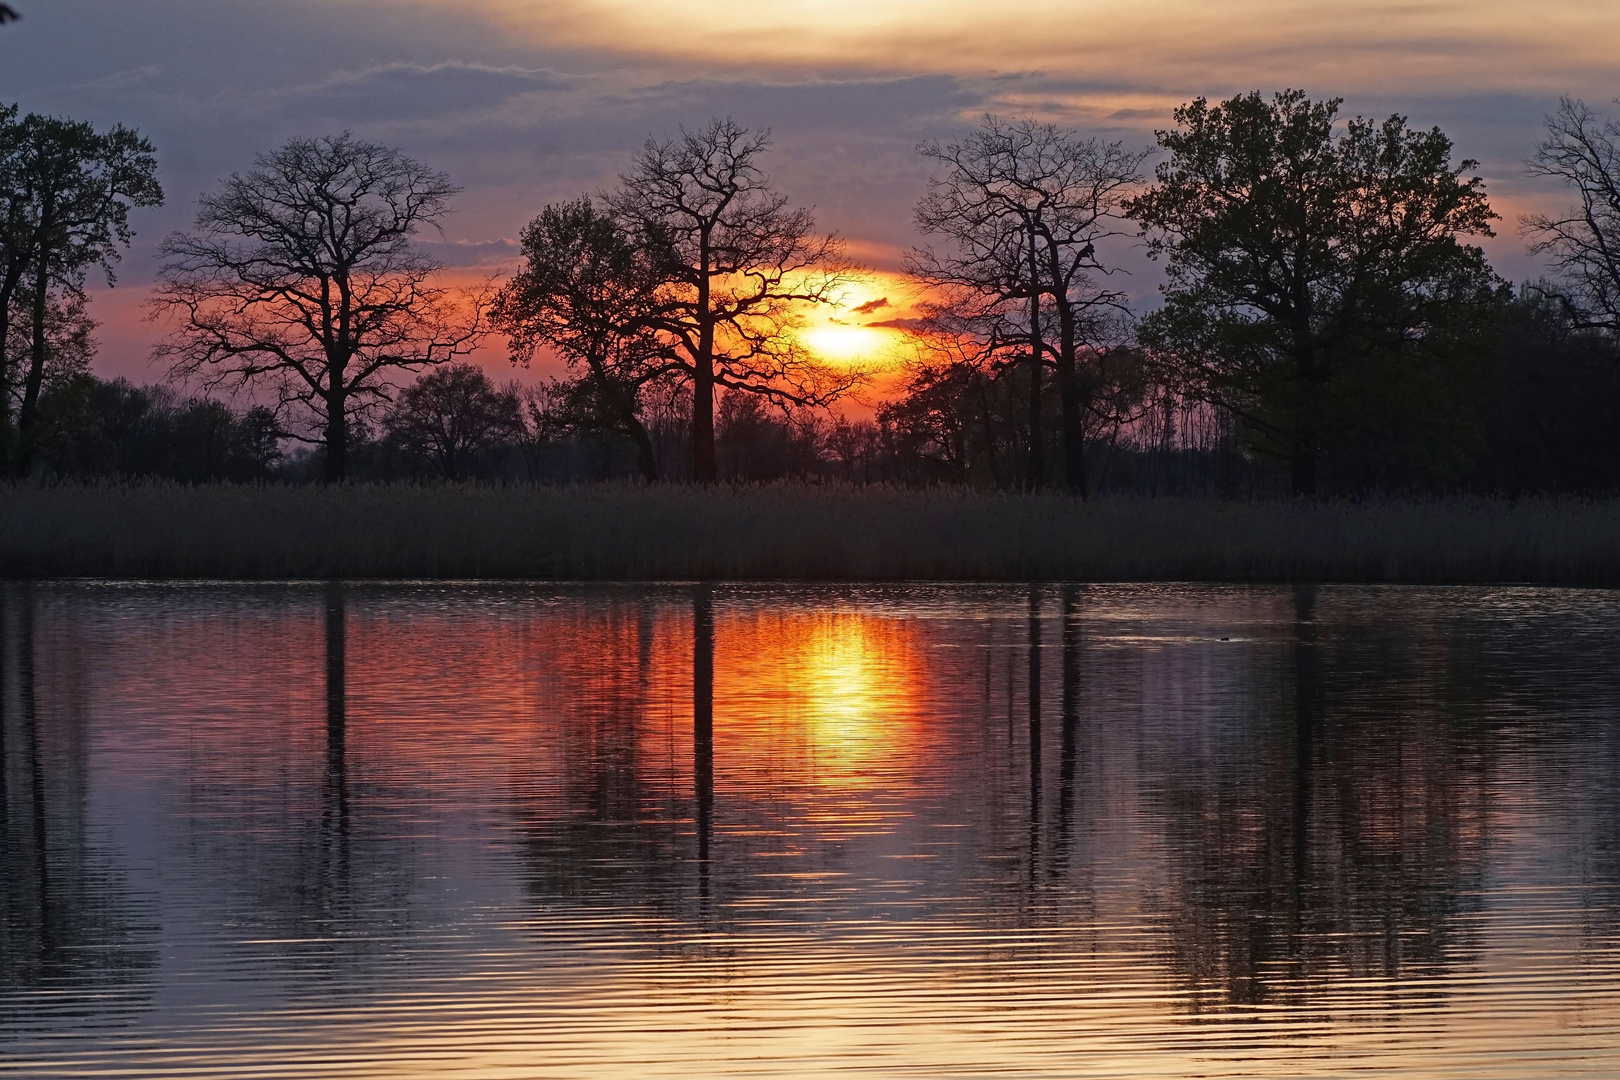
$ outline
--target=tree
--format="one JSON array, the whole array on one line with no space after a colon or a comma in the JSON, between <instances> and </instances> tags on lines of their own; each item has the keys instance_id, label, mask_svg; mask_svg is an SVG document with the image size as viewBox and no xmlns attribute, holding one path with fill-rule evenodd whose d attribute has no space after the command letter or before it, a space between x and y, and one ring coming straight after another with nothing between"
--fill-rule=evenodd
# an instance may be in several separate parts
<instances>
[{"instance_id":1,"label":"tree","mask_svg":"<svg viewBox=\"0 0 1620 1080\"><path fill-rule=\"evenodd\" d=\"M433 462L446 480L464 477L471 460L504 439L518 438L522 431L521 404L515 392L498 390L481 367L468 363L451 363L427 372L402 392L384 424L389 436Z\"/></svg>"},{"instance_id":2,"label":"tree","mask_svg":"<svg viewBox=\"0 0 1620 1080\"><path fill-rule=\"evenodd\" d=\"M1575 191L1579 203L1558 217L1537 214L1524 217L1521 224L1533 253L1549 256L1563 283L1556 292L1577 329L1592 329L1620 338L1620 124L1598 117L1580 100L1562 96L1557 111L1546 117L1547 135L1528 164L1530 174L1554 178Z\"/></svg>"},{"instance_id":3,"label":"tree","mask_svg":"<svg viewBox=\"0 0 1620 1080\"><path fill-rule=\"evenodd\" d=\"M642 247L657 277L657 309L651 321L668 356L692 391L691 438L695 480L715 481L715 387L720 386L794 406L823 406L861 383L865 375L855 368L836 370L815 362L796 342L803 306L833 302L854 271L837 236L816 234L810 211L791 208L757 163L769 146L769 130L751 134L728 118L668 141L649 140L607 203L623 231Z\"/></svg>"},{"instance_id":4,"label":"tree","mask_svg":"<svg viewBox=\"0 0 1620 1080\"><path fill-rule=\"evenodd\" d=\"M128 247L133 234L127 221L130 209L159 205L164 195L156 178L156 158L151 142L121 124L101 133L88 123L31 114L18 121L16 106L0 108L0 357L12 358L13 306L25 293L29 301L29 351L18 381L10 365L0 366L0 429L7 429L0 453L9 446L10 408L16 386L19 451L14 462L19 472L28 469L39 402L51 361L53 312L71 309L82 313L84 275L90 266L101 266L111 285L120 247Z\"/></svg>"},{"instance_id":5,"label":"tree","mask_svg":"<svg viewBox=\"0 0 1620 1080\"><path fill-rule=\"evenodd\" d=\"M1003 342L1015 343L1016 308L1026 306L1023 339L1030 373L1028 483L1038 487L1043 474L1041 412L1043 370L1050 350L1059 390L1064 481L1069 490L1085 494L1084 433L1097 390L1099 373L1084 364L1087 346L1112 345L1112 325L1124 308L1123 295L1100 284L1112 271L1101 260L1096 245L1122 232L1124 199L1140 181L1146 151L1133 151L1029 118L1006 121L987 115L974 133L957 143L925 143L918 152L946 166L945 175L933 178L914 215L922 232L950 239L956 250L941 255L929 247L912 252L907 269L934 287L951 290L996 322ZM1051 298L1053 334L1043 333L1042 298Z\"/></svg>"},{"instance_id":6,"label":"tree","mask_svg":"<svg viewBox=\"0 0 1620 1080\"><path fill-rule=\"evenodd\" d=\"M296 139L257 160L252 172L232 175L219 192L203 196L193 231L166 237L153 310L176 324L169 341L157 349L178 376L204 375L206 385L267 383L279 396L279 408L294 407L312 422L301 439L324 446L326 482L342 481L347 473L352 423L388 400L393 375L442 363L473 349L484 332L486 293L457 294L435 283L442 266L413 245L416 233L441 222L457 189L445 175L383 145L360 141L346 133L317 139Z\"/></svg>"},{"instance_id":7,"label":"tree","mask_svg":"<svg viewBox=\"0 0 1620 1080\"><path fill-rule=\"evenodd\" d=\"M10 313L10 325L3 337L7 353L0 362L6 372L29 372L37 354L36 338L45 342L37 383L36 403L31 412L30 445L35 441L38 403L46 395L76 377L87 373L97 347L94 335L96 324L88 313L86 296L77 290L54 291L48 295L43 318L36 329L36 307L31 290L20 290ZM7 379L12 405L21 406L28 380Z\"/></svg>"},{"instance_id":8,"label":"tree","mask_svg":"<svg viewBox=\"0 0 1620 1080\"><path fill-rule=\"evenodd\" d=\"M1440 130L1412 131L1400 115L1378 123L1356 117L1336 133L1339 99L1316 102L1291 89L1266 100L1256 91L1211 107L1203 97L1175 111L1176 130L1157 133L1169 157L1156 168L1156 187L1126 204L1149 238L1149 254L1166 259L1165 305L1142 321L1142 340L1172 367L1170 378L1188 393L1234 412L1253 434L1255 448L1286 461L1295 494L1315 494L1320 451L1386 428L1399 427L1402 439L1430 439L1426 451L1443 454L1456 435L1454 402L1489 345L1478 337L1492 327L1497 281L1480 250L1461 238L1490 235L1491 211L1472 159L1451 164L1452 143Z\"/></svg>"},{"instance_id":9,"label":"tree","mask_svg":"<svg viewBox=\"0 0 1620 1080\"><path fill-rule=\"evenodd\" d=\"M493 307L493 325L508 337L512 361L528 366L541 344L553 348L571 369L585 368L578 383L557 390L570 404L571 414L593 421L592 425L630 436L637 448L637 465L647 481L658 479L657 461L650 435L642 419L642 389L650 383L682 372L659 335L662 281L652 251L638 243L612 215L597 209L587 197L573 202L548 206L522 231L520 242L526 264L500 291Z\"/></svg>"}]
</instances>

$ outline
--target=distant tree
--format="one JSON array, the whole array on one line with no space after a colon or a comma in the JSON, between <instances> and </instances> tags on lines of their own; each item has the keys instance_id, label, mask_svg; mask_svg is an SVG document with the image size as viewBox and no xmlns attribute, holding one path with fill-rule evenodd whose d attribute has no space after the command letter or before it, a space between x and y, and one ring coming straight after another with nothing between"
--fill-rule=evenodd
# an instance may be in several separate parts
<instances>
[{"instance_id":1,"label":"distant tree","mask_svg":"<svg viewBox=\"0 0 1620 1080\"><path fill-rule=\"evenodd\" d=\"M13 359L14 305L27 295L29 349L25 362L0 365L0 454L10 451L11 406L15 396L17 445L10 462L17 471L27 471L34 443L34 427L54 344L60 345L59 312L74 311L83 316L83 283L89 267L100 266L112 284L112 267L133 236L127 219L131 209L159 205L162 199L152 144L136 132L120 125L99 133L88 123L31 114L18 121L16 106L0 108L0 358Z\"/></svg>"},{"instance_id":2,"label":"distant tree","mask_svg":"<svg viewBox=\"0 0 1620 1080\"><path fill-rule=\"evenodd\" d=\"M819 406L831 402L863 381L863 374L854 368L834 369L815 361L796 341L803 307L833 302L854 271L837 236L815 234L811 212L792 208L760 168L759 159L769 147L769 131L751 134L727 118L668 141L649 140L606 202L621 227L644 252L657 278L658 307L653 322L667 354L692 389L691 440L694 478L702 483L715 480L715 387L744 391L791 406Z\"/></svg>"},{"instance_id":3,"label":"distant tree","mask_svg":"<svg viewBox=\"0 0 1620 1080\"><path fill-rule=\"evenodd\" d=\"M619 431L636 443L638 468L647 481L658 479L657 458L642 413L642 390L651 382L676 376L683 371L660 336L663 280L656 252L641 244L610 214L597 209L588 198L547 207L523 231L520 238L525 264L500 290L493 309L493 326L508 337L512 361L527 366L540 346L551 347L577 375L574 382L555 391L569 402L570 424Z\"/></svg>"},{"instance_id":4,"label":"distant tree","mask_svg":"<svg viewBox=\"0 0 1620 1080\"><path fill-rule=\"evenodd\" d=\"M1253 436L1255 448L1286 461L1295 494L1314 494L1321 450L1361 436L1428 440L1426 450L1438 454L1456 450L1456 398L1471 384L1471 366L1487 353L1498 282L1479 247L1462 242L1465 236L1490 236L1491 212L1473 160L1451 163L1452 142L1438 130L1415 131L1399 115L1377 123L1357 117L1336 134L1338 99L1313 103L1300 91L1285 91L1266 101L1257 91L1212 106L1202 97L1175 111L1176 129L1157 133L1169 156L1156 170L1157 185L1126 206L1149 238L1149 253L1166 259L1165 304L1142 322L1142 340L1175 368L1168 377L1190 394L1238 414Z\"/></svg>"},{"instance_id":5,"label":"distant tree","mask_svg":"<svg viewBox=\"0 0 1620 1080\"><path fill-rule=\"evenodd\" d=\"M312 424L300 438L325 448L324 477L330 483L346 478L353 423L388 400L391 376L445 362L474 348L484 332L487 296L480 292L460 296L435 283L442 266L415 247L414 237L423 227L437 227L457 190L447 176L381 144L363 142L346 133L317 139L296 139L257 160L252 172L232 176L217 193L203 196L193 231L166 237L153 310L173 321L173 334L157 351L179 376L202 376L205 385L266 383L279 396L279 407L294 407Z\"/></svg>"},{"instance_id":6,"label":"distant tree","mask_svg":"<svg viewBox=\"0 0 1620 1080\"><path fill-rule=\"evenodd\" d=\"M1611 493L1620 487L1620 340L1601 328L1579 325L1560 287L1539 283L1520 287L1515 297L1500 309L1496 362L1486 412L1486 447L1471 471L1470 483L1481 490L1514 494L1537 492Z\"/></svg>"},{"instance_id":7,"label":"distant tree","mask_svg":"<svg viewBox=\"0 0 1620 1080\"><path fill-rule=\"evenodd\" d=\"M469 363L450 363L426 373L402 392L384 422L385 433L404 447L429 459L446 479L462 479L474 459L502 441L518 439L523 431L521 404L515 391L498 389L480 367Z\"/></svg>"},{"instance_id":8,"label":"distant tree","mask_svg":"<svg viewBox=\"0 0 1620 1080\"><path fill-rule=\"evenodd\" d=\"M269 479L280 462L280 434L270 410L258 405L240 414L221 401L197 396L183 398L168 386L136 387L124 380L103 381L82 373L53 383L41 397L39 454L44 468L55 475L114 477L160 477L193 483L220 481L252 482Z\"/></svg>"},{"instance_id":9,"label":"distant tree","mask_svg":"<svg viewBox=\"0 0 1620 1080\"><path fill-rule=\"evenodd\" d=\"M900 479L905 481L966 483L975 458L975 431L976 425L984 420L984 411L977 408L982 372L964 365L918 366L910 370L900 393L879 405L875 418L895 460L902 465Z\"/></svg>"},{"instance_id":10,"label":"distant tree","mask_svg":"<svg viewBox=\"0 0 1620 1080\"><path fill-rule=\"evenodd\" d=\"M977 130L957 143L924 143L919 153L946 166L944 175L933 177L915 215L921 231L950 240L953 250L918 249L908 258L908 270L935 288L949 290L991 322L1003 346L1017 346L1017 308L1025 306L1022 337L1029 368L1028 481L1038 486L1043 476L1042 375L1050 352L1059 390L1064 483L1072 492L1086 493L1084 436L1103 373L1085 363L1096 347L1114 345L1125 297L1102 283L1114 271L1104 264L1096 245L1122 232L1124 199L1139 185L1145 154L1029 118L1006 120L986 115ZM1042 317L1043 300L1051 302L1051 316Z\"/></svg>"},{"instance_id":11,"label":"distant tree","mask_svg":"<svg viewBox=\"0 0 1620 1080\"><path fill-rule=\"evenodd\" d=\"M1620 123L1597 116L1580 100L1562 96L1557 111L1546 117L1547 135L1528 164L1530 174L1555 178L1574 191L1579 202L1560 216L1528 215L1520 223L1534 253L1549 256L1561 280L1547 291L1563 302L1575 328L1599 330L1620 339Z\"/></svg>"},{"instance_id":12,"label":"distant tree","mask_svg":"<svg viewBox=\"0 0 1620 1080\"><path fill-rule=\"evenodd\" d=\"M744 391L730 390L721 396L717 413L716 450L718 476L731 481L764 481L815 475L821 467L818 425L812 416L798 416L769 408L761 396Z\"/></svg>"}]
</instances>

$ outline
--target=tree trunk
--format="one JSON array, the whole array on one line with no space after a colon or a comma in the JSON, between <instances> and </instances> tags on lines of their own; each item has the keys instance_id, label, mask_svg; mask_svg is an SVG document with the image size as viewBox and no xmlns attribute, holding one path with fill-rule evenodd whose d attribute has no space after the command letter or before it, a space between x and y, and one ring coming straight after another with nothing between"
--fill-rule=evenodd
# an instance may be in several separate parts
<instances>
[{"instance_id":1,"label":"tree trunk","mask_svg":"<svg viewBox=\"0 0 1620 1080\"><path fill-rule=\"evenodd\" d=\"M1061 295L1056 300L1060 324L1060 337L1057 361L1057 378L1060 394L1063 462L1065 486L1069 492L1085 498L1088 494L1084 457L1084 411L1090 400L1083 400L1077 373L1076 353L1077 349L1075 321L1072 308Z\"/></svg>"},{"instance_id":2,"label":"tree trunk","mask_svg":"<svg viewBox=\"0 0 1620 1080\"><path fill-rule=\"evenodd\" d=\"M691 428L694 480L699 483L711 483L717 480L714 421L714 321L709 309L708 259L704 256L698 289L699 332L698 355L694 358L693 409Z\"/></svg>"},{"instance_id":3,"label":"tree trunk","mask_svg":"<svg viewBox=\"0 0 1620 1080\"><path fill-rule=\"evenodd\" d=\"M41 250L36 259L34 292L32 307L32 343L29 368L24 385L24 395L19 414L19 451L17 459L17 474L25 477L31 470L34 448L34 432L38 402L42 387L44 365L47 353L46 320L49 280L47 254ZM51 209L47 201L46 214Z\"/></svg>"},{"instance_id":4,"label":"tree trunk","mask_svg":"<svg viewBox=\"0 0 1620 1080\"><path fill-rule=\"evenodd\" d=\"M629 429L631 437L637 446L637 464L645 480L651 483L659 480L655 451L649 435L645 427L639 420L632 417Z\"/></svg>"},{"instance_id":5,"label":"tree trunk","mask_svg":"<svg viewBox=\"0 0 1620 1080\"><path fill-rule=\"evenodd\" d=\"M1038 287L1036 242L1034 230L1031 228L1029 253L1030 283L1030 359L1029 444L1026 485L1029 490L1038 491L1042 485L1044 467L1041 416L1042 364L1042 344L1039 324L1040 308L1040 291Z\"/></svg>"},{"instance_id":6,"label":"tree trunk","mask_svg":"<svg viewBox=\"0 0 1620 1080\"><path fill-rule=\"evenodd\" d=\"M1292 494L1296 497L1313 497L1316 493L1317 450L1313 440L1302 436L1295 444L1290 455L1290 473Z\"/></svg>"},{"instance_id":7,"label":"tree trunk","mask_svg":"<svg viewBox=\"0 0 1620 1080\"><path fill-rule=\"evenodd\" d=\"M648 432L637 414L636 401L639 391L630 391L610 377L600 356L594 352L587 355L587 364L600 392L617 413L618 423L637 446L637 465L646 481L655 483L658 479L656 453Z\"/></svg>"},{"instance_id":8,"label":"tree trunk","mask_svg":"<svg viewBox=\"0 0 1620 1080\"><path fill-rule=\"evenodd\" d=\"M10 470L12 462L12 435L11 390L9 352L10 308L23 272L22 265L12 268L5 281L0 284L0 475L4 475Z\"/></svg>"},{"instance_id":9,"label":"tree trunk","mask_svg":"<svg viewBox=\"0 0 1620 1080\"><path fill-rule=\"evenodd\" d=\"M333 382L337 383L327 395L327 419L325 431L325 445L324 482L329 484L342 482L347 476L347 465L349 434L346 418L346 398L340 376L334 376Z\"/></svg>"}]
</instances>

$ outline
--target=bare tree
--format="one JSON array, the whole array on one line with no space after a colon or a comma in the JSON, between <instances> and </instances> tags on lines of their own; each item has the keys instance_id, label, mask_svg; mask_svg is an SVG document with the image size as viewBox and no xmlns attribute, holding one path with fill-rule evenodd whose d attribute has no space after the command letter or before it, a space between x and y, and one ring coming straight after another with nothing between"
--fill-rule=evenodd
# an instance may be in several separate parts
<instances>
[{"instance_id":1,"label":"bare tree","mask_svg":"<svg viewBox=\"0 0 1620 1080\"><path fill-rule=\"evenodd\" d=\"M751 134L728 117L664 143L649 139L607 203L627 233L646 249L658 275L658 309L653 322L671 359L691 385L693 401L691 428L694 476L701 483L715 480L715 386L750 392L786 405L824 406L865 380L856 368L835 369L815 361L799 344L795 335L805 306L833 302L854 271L837 236L816 234L809 209L792 209L757 163L769 146L769 130Z\"/></svg>"},{"instance_id":2,"label":"bare tree","mask_svg":"<svg viewBox=\"0 0 1620 1080\"><path fill-rule=\"evenodd\" d=\"M1131 150L1027 117L1006 121L987 115L974 133L956 143L923 143L918 152L946 166L945 175L933 178L915 213L920 230L950 240L955 250L940 253L928 247L913 252L907 268L929 284L975 296L972 305L995 317L1003 343L1023 345L1030 373L1028 481L1037 486L1043 473L1040 403L1045 358L1050 353L1060 395L1064 478L1068 489L1085 494L1084 439L1089 412L1096 402L1099 375L1084 362L1099 347L1113 344L1125 297L1102 283L1115 270L1102 263L1096 245L1124 232L1123 203L1139 184L1146 151ZM1024 307L1022 343L1010 330L1020 308ZM1050 298L1052 318L1044 318L1042 300Z\"/></svg>"},{"instance_id":3,"label":"bare tree","mask_svg":"<svg viewBox=\"0 0 1620 1080\"><path fill-rule=\"evenodd\" d=\"M1620 337L1620 123L1599 117L1580 100L1562 96L1557 111L1546 117L1547 135L1527 165L1532 175L1556 178L1575 191L1579 202L1559 216L1529 215L1520 221L1533 253L1549 256L1564 285L1556 294L1577 328L1598 330Z\"/></svg>"},{"instance_id":4,"label":"bare tree","mask_svg":"<svg viewBox=\"0 0 1620 1080\"><path fill-rule=\"evenodd\" d=\"M180 376L202 375L207 383L269 384L279 396L280 406L301 410L312 423L305 440L325 447L325 480L345 479L352 422L388 399L393 374L445 362L474 348L483 334L487 291L461 296L435 283L442 266L415 247L413 237L424 227L437 227L457 190L447 176L382 145L344 135L296 140L257 160L251 173L232 175L219 192L203 196L193 232L172 234L164 241L153 315L169 317L176 325L170 339L156 350Z\"/></svg>"}]
</instances>

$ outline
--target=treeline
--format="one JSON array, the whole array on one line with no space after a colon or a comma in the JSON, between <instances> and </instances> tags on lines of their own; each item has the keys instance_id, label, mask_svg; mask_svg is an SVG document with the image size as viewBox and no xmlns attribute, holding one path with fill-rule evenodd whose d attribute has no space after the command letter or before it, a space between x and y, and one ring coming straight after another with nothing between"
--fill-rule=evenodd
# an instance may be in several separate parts
<instances>
[{"instance_id":1,"label":"treeline","mask_svg":"<svg viewBox=\"0 0 1620 1080\"><path fill-rule=\"evenodd\" d=\"M919 147L936 169L915 210L924 244L906 256L915 316L894 320L886 296L845 316L903 330L910 354L898 390L851 420L874 371L819 358L803 341L807 311L845 307L865 269L776 188L762 167L770 136L724 120L644 145L612 191L546 206L521 233L522 265L506 280L453 290L413 237L442 220L458 190L445 175L384 146L344 136L293 140L202 198L193 229L166 237L151 309L169 331L157 354L181 383L241 391L254 408L92 379L84 277L129 242L128 210L159 201L150 145L122 127L103 134L68 121L0 114L0 196L11 209L0 244L5 465L14 472L222 479L471 478L557 481L632 475L651 481L815 477L867 482L1174 494L1614 491L1620 479L1620 128L1569 98L1560 102L1529 168L1566 184L1576 209L1518 223L1550 276L1515 289L1493 272L1478 242L1497 226L1482 181L1440 130L1339 115L1340 102L1291 91L1185 104L1149 149L1030 120L988 117L962 140ZM517 364L560 358L568 374L538 387L501 386L461 359L497 332ZM1162 304L1144 315L1127 302L1121 256L1132 243L1163 264Z\"/></svg>"}]
</instances>

